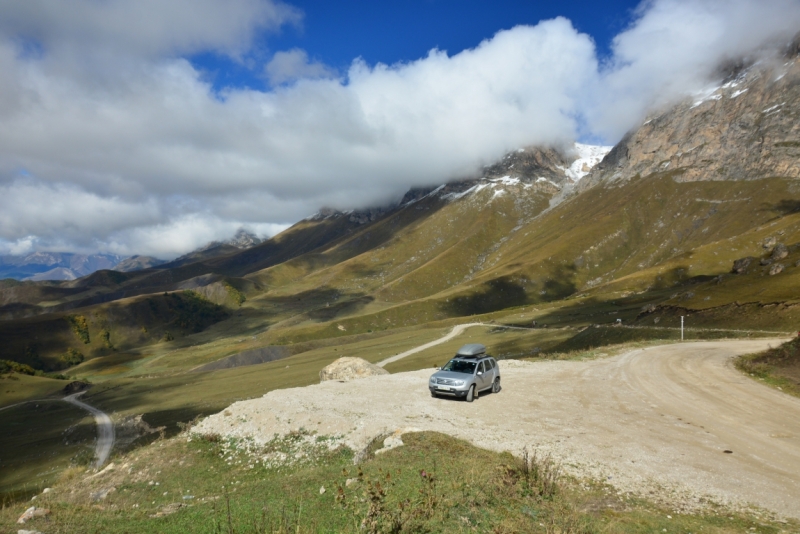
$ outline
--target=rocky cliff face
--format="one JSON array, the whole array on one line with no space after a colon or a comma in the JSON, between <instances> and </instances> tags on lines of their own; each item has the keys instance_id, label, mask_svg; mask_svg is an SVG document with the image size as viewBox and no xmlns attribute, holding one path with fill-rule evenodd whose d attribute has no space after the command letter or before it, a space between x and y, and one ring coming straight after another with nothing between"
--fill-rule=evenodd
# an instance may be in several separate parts
<instances>
[{"instance_id":1,"label":"rocky cliff face","mask_svg":"<svg viewBox=\"0 0 800 534\"><path fill-rule=\"evenodd\" d=\"M770 177L800 178L800 66L795 47L791 53L780 59L760 61L736 70L721 83L680 103L667 111L654 114L637 130L625 137L579 186L580 191L602 182L625 181L637 176L645 177L657 173L668 173L674 180L684 182L718 180L751 180Z\"/></svg>"},{"instance_id":2,"label":"rocky cliff face","mask_svg":"<svg viewBox=\"0 0 800 534\"><path fill-rule=\"evenodd\" d=\"M341 212L330 208L323 208L308 220L319 220L346 216L348 221L360 225L375 222L398 208L421 200L431 195L447 198L454 198L482 183L510 183L537 184L538 188L548 189L551 194L555 194L564 184L573 184L576 178L589 172L590 168L608 151L603 147L591 147L577 144L573 147L557 148L526 147L510 152L499 161L485 167L478 178L454 181L438 186L415 188L408 191L396 205ZM585 148L596 149L594 157L584 157Z\"/></svg>"},{"instance_id":3,"label":"rocky cliff face","mask_svg":"<svg viewBox=\"0 0 800 534\"><path fill-rule=\"evenodd\" d=\"M577 153L571 149L562 149L529 147L509 153L500 161L484 169L483 178L491 180L504 177L515 178L527 183L534 182L540 178L544 178L556 184L562 184L570 180L564 172L577 157Z\"/></svg>"}]
</instances>

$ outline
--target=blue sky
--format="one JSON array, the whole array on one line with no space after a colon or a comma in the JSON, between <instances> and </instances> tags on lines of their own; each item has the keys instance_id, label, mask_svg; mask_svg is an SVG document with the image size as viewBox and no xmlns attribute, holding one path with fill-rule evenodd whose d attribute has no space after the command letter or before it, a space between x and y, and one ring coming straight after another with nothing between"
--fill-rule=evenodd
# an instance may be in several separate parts
<instances>
[{"instance_id":1,"label":"blue sky","mask_svg":"<svg viewBox=\"0 0 800 534\"><path fill-rule=\"evenodd\" d=\"M534 25L543 20L559 17L568 18L578 31L589 34L596 44L599 57L603 59L609 56L612 38L629 25L639 2L628 0L553 2L503 0L483 1L427 0L386 1L350 0L338 2L308 0L290 2L303 13L300 24L288 24L276 32L265 32L259 37L260 53L298 48L305 50L312 59L323 63L340 72L345 72L355 58L362 57L368 64L407 62L424 57L433 48L447 51L451 55L476 46L499 31L519 25ZM193 64L209 73L216 89L244 86L267 90L270 84L252 66L219 54L205 53L192 57Z\"/></svg>"},{"instance_id":2,"label":"blue sky","mask_svg":"<svg viewBox=\"0 0 800 534\"><path fill-rule=\"evenodd\" d=\"M325 206L342 210L389 205L410 189L478 176L482 167L523 146L555 147L570 153L576 140L613 144L652 114L714 84L721 61L776 52L800 29L800 0L648 0L639 7L632 2L456 2L452 0L409 0L405 2L234 0L5 0L0 3L0 253L21 254L37 250L152 255L168 259L244 229L270 236Z\"/></svg>"}]
</instances>

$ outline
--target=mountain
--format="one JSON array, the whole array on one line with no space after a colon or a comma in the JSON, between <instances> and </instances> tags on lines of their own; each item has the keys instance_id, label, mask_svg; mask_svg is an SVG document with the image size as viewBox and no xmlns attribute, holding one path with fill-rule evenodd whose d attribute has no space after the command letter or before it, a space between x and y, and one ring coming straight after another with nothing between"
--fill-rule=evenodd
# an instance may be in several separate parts
<instances>
[{"instance_id":1,"label":"mountain","mask_svg":"<svg viewBox=\"0 0 800 534\"><path fill-rule=\"evenodd\" d=\"M724 81L667 110L653 114L635 131L626 136L614 149L610 157L600 165L582 187L587 188L602 182L626 181L638 176L642 177L658 173L669 173L679 182L706 181L737 181L776 177L797 178L800 173L800 145L797 128L797 106L800 90L796 83L799 68L794 58L781 62L761 61L735 71Z\"/></svg>"},{"instance_id":2,"label":"mountain","mask_svg":"<svg viewBox=\"0 0 800 534\"><path fill-rule=\"evenodd\" d=\"M344 212L326 209L264 242L241 231L232 242L216 242L159 267L124 273L103 271L69 282L0 284L0 339L4 340L2 358L31 361L31 340L38 335L36 355L53 366L71 338L67 328L57 340L41 333L66 328L64 318L82 312L91 331L109 332L118 350L136 350L162 341L167 330L175 338L194 335L181 310L190 309L190 302L153 301L165 292L192 290L208 303L225 307L227 316L204 304L196 309L209 317L202 328L225 320L214 346L225 346L255 329L265 332L260 343L294 345L481 315L510 318L516 309L550 310L537 318L540 322L587 326L622 313L628 322L672 325L676 316L690 314L695 322L717 328L743 324L766 329L787 328L800 319L800 308L795 304L800 282L800 176L797 119L800 114L800 70L794 53L783 60L741 64L709 90L654 113L612 149L585 145L521 148L485 168L478 178L409 191L396 205ZM745 258L748 267L732 272L733 262ZM87 354L105 354L101 343Z\"/></svg>"},{"instance_id":3,"label":"mountain","mask_svg":"<svg viewBox=\"0 0 800 534\"><path fill-rule=\"evenodd\" d=\"M124 272L129 272L153 268L166 263L166 261L149 256L134 255L123 260L113 267L113 270Z\"/></svg>"},{"instance_id":4,"label":"mountain","mask_svg":"<svg viewBox=\"0 0 800 534\"><path fill-rule=\"evenodd\" d=\"M85 255L69 253L36 252L26 255L12 255L0 256L0 279L7 278L36 281L49 280L73 280L92 273L98 270L111 268L120 262L123 258L117 255L102 254L92 255Z\"/></svg>"},{"instance_id":5,"label":"mountain","mask_svg":"<svg viewBox=\"0 0 800 534\"><path fill-rule=\"evenodd\" d=\"M177 258L174 260L165 264L165 268L179 267L190 263L215 257L229 255L255 246L262 243L264 240L251 233L243 229L239 229L232 238L222 241L213 241L202 247Z\"/></svg>"}]
</instances>

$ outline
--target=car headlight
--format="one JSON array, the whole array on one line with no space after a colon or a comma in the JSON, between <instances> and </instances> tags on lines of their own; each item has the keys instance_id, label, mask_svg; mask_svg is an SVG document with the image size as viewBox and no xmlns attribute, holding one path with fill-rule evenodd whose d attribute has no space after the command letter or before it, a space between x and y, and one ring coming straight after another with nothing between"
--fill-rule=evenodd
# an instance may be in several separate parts
<instances>
[{"instance_id":1,"label":"car headlight","mask_svg":"<svg viewBox=\"0 0 800 534\"><path fill-rule=\"evenodd\" d=\"M465 381L463 380L456 380L452 383L456 386L463 386L465 383Z\"/></svg>"}]
</instances>

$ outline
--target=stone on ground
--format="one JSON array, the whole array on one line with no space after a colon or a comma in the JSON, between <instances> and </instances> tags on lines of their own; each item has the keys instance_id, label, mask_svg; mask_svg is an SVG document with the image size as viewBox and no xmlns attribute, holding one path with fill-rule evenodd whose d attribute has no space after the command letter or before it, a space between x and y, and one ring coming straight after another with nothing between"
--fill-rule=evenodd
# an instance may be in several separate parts
<instances>
[{"instance_id":1,"label":"stone on ground","mask_svg":"<svg viewBox=\"0 0 800 534\"><path fill-rule=\"evenodd\" d=\"M320 382L332 380L347 381L363 378L370 376L385 375L390 374L386 370L363 359L355 357L341 357L320 371Z\"/></svg>"}]
</instances>

